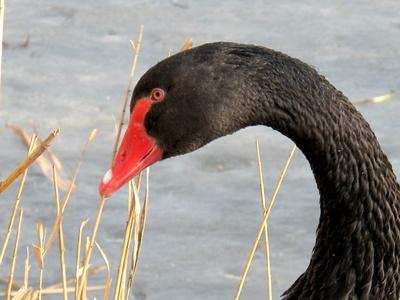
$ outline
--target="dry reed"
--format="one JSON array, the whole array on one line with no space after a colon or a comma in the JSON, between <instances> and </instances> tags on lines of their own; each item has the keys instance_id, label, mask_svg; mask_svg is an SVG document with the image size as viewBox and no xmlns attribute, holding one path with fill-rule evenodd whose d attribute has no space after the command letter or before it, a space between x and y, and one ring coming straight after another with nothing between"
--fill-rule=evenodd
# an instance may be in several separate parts
<instances>
[{"instance_id":1,"label":"dry reed","mask_svg":"<svg viewBox=\"0 0 400 300\"><path fill-rule=\"evenodd\" d=\"M60 224L64 211L69 199L71 193L82 162L86 151L89 145L94 138L97 132L97 128L91 132L83 151L80 159L77 166L73 177L71 181L70 187L67 192L58 213L57 218L54 225L44 249L44 253L46 253L50 247L54 239L56 233L58 232Z\"/></svg>"},{"instance_id":2,"label":"dry reed","mask_svg":"<svg viewBox=\"0 0 400 300\"><path fill-rule=\"evenodd\" d=\"M138 177L138 181L131 180L129 184L130 190L134 190L129 206L128 222L127 222L120 260L115 287L114 295L114 299L128 299L133 280L136 270L142 242L147 213L147 207L149 191L149 185L148 181L149 175L149 168L146 169L146 181L147 187L143 207L141 207L139 196L139 189L141 180L141 173ZM131 265L128 280L126 283L127 270L130 247L132 240L132 236L134 240L131 257ZM130 197L132 193L130 191L129 196Z\"/></svg>"},{"instance_id":3,"label":"dry reed","mask_svg":"<svg viewBox=\"0 0 400 300\"><path fill-rule=\"evenodd\" d=\"M388 99L394 96L395 94L393 91L392 93L376 97L372 98L364 99L365 100L357 101L353 102L354 105L358 105L372 102L374 103L378 103Z\"/></svg>"},{"instance_id":4,"label":"dry reed","mask_svg":"<svg viewBox=\"0 0 400 300\"><path fill-rule=\"evenodd\" d=\"M59 241L60 261L61 273L63 289L63 294L64 300L68 300L66 277L65 253L63 230L63 229L61 221L60 223L58 233ZM58 182L57 177L56 166L53 166L53 178L54 184L55 198L55 202L57 215L61 214L60 213L60 205L58 189Z\"/></svg>"},{"instance_id":5,"label":"dry reed","mask_svg":"<svg viewBox=\"0 0 400 300\"><path fill-rule=\"evenodd\" d=\"M70 180L61 163L54 153L52 151L50 147L46 151L50 158L49 160L45 155L39 156L35 161L46 177L50 180L54 180L53 175L53 165L57 166L57 178L58 176L57 185L58 187L65 191L69 189L71 180ZM22 130L19 128L10 124L6 124L6 127L10 129L15 135L19 136L28 147L29 149L30 140L29 136ZM38 138L39 141L41 142L38 132L32 120L30 123L34 132Z\"/></svg>"},{"instance_id":6,"label":"dry reed","mask_svg":"<svg viewBox=\"0 0 400 300\"><path fill-rule=\"evenodd\" d=\"M84 226L86 225L89 220L86 220L82 222L79 228L78 238L77 243L76 255L75 272L75 279L74 277L75 285L75 299L79 299L78 294L80 283L80 278L82 274L82 270L80 267L81 254L82 234Z\"/></svg>"},{"instance_id":7,"label":"dry reed","mask_svg":"<svg viewBox=\"0 0 400 300\"><path fill-rule=\"evenodd\" d=\"M128 82L128 86L124 97L123 106L121 113L120 120L118 128L117 136L116 137L112 154L110 164L110 168L111 168L114 162L119 142L124 119L126 112L126 108L128 100L130 93L132 81L136 67L138 57L140 49L143 32L144 27L145 26L141 25L138 39L136 47L133 40L130 40L131 45L134 51L134 55L131 68L131 71Z\"/></svg>"},{"instance_id":8,"label":"dry reed","mask_svg":"<svg viewBox=\"0 0 400 300\"><path fill-rule=\"evenodd\" d=\"M236 300L239 299L243 286L246 277L251 263L258 244L265 226L267 220L271 210L273 204L275 200L283 179L292 157L296 148L296 145L294 145L291 152L290 153L283 170L281 174L269 204L267 208L264 212L264 217L256 238L252 248L251 252L241 279L234 299Z\"/></svg>"},{"instance_id":9,"label":"dry reed","mask_svg":"<svg viewBox=\"0 0 400 300\"><path fill-rule=\"evenodd\" d=\"M269 222L265 222L264 228L265 228L264 232L265 236L265 244L266 258L267 276L268 296L270 300L272 300L272 281L271 279L270 260L269 242L268 235L268 228L267 223ZM261 202L262 206L262 209L263 213L266 209L265 200L265 193L263 180L263 176L261 160L259 146L258 140L256 140L256 145L257 157L259 173L260 183Z\"/></svg>"},{"instance_id":10,"label":"dry reed","mask_svg":"<svg viewBox=\"0 0 400 300\"><path fill-rule=\"evenodd\" d=\"M22 174L21 179L20 185L17 194L17 196L15 201L14 206L10 219L7 231L0 255L0 267L2 263L2 262L11 233L14 222L15 216L19 206L22 192L27 174L27 169L25 169ZM28 151L28 157L31 152L32 152L33 148L36 143L37 137L38 136L34 135L31 140Z\"/></svg>"},{"instance_id":11,"label":"dry reed","mask_svg":"<svg viewBox=\"0 0 400 300\"><path fill-rule=\"evenodd\" d=\"M63 202L60 207L59 201L58 190L59 186L55 167L53 167L53 176L57 213L57 219L46 243L42 224L38 221L37 228L39 242L39 246L33 245L34 253L39 266L39 287L32 297L41 299L42 293L55 292L59 292L54 290L50 291L42 288L42 282L44 266L44 258L46 253L51 246L57 231L59 235L60 259L62 278L62 293L67 300L67 293L70 289L67 288L66 274L64 256L64 244L61 220L75 181L84 154L88 145L96 133L93 132L87 143ZM88 270L90 257L101 216L101 211L103 210L105 198L102 196L91 238L86 241L83 262L83 266L79 268L81 238L82 230L84 223L82 225L79 234L75 280L75 295L77 299L86 299L86 291L93 289L87 287L87 276L91 274ZM59 131L59 129L51 134L33 153L28 156L7 179L0 183L0 194L46 150L57 135ZM133 41L130 41L135 53L129 80L129 85L125 96L121 119L110 165L112 166L118 144L130 89L131 82L136 64L140 46L143 28L143 25L140 30L139 39L136 47ZM147 207L147 195L142 213L138 215L136 211L138 207L138 193L135 192L136 205L132 205L132 212L135 212L136 221L135 225L141 224L140 228L135 230L136 233L135 238L142 237L144 228L144 225L137 221L140 216L142 223L145 219L144 215ZM24 288L19 291L16 296L20 297L21 291L33 290L28 288L29 256L29 251L28 249L25 265L25 273ZM132 255L132 269L136 269L138 254L140 250L141 240L139 243L135 242L135 251ZM104 299L108 298L108 292L111 280L110 274L105 287L99 287L105 289ZM15 127L9 126L15 133L21 136L26 140L26 136L22 131ZM105 260L109 271L109 263L104 252L101 250L100 246L96 243L100 252ZM57 158L52 153L50 154L55 165L61 166ZM11 219L9 232L6 237L9 238L10 233L15 214ZM129 281L131 285L134 273L131 269ZM18 207L20 196L17 200L14 211ZM3 243L3 253L4 254L7 243ZM30 297L26 292L23 297ZM13 281L9 280L11 288ZM46 173L44 168L41 169ZM33 294L29 291L29 295Z\"/></svg>"},{"instance_id":12,"label":"dry reed","mask_svg":"<svg viewBox=\"0 0 400 300\"><path fill-rule=\"evenodd\" d=\"M25 263L24 274L24 283L23 287L26 292L28 290L29 282L29 272L31 265L29 263L29 247L27 247Z\"/></svg>"},{"instance_id":13,"label":"dry reed","mask_svg":"<svg viewBox=\"0 0 400 300\"><path fill-rule=\"evenodd\" d=\"M182 52L190 49L193 45L193 38L190 38L184 45L181 49L180 52ZM169 54L170 56L170 53Z\"/></svg>"},{"instance_id":14,"label":"dry reed","mask_svg":"<svg viewBox=\"0 0 400 300\"><path fill-rule=\"evenodd\" d=\"M130 291L136 271L143 238L147 214L148 201L149 193L149 167L146 170L146 192L144 201L142 209L140 208L140 204L138 192L139 188L137 188L133 181L132 185L135 192L134 195L134 210L136 211L135 216L135 231L134 240L135 242L132 250L130 271L127 286L126 297L124 298L128 299ZM140 180L137 185L140 186Z\"/></svg>"},{"instance_id":15,"label":"dry reed","mask_svg":"<svg viewBox=\"0 0 400 300\"><path fill-rule=\"evenodd\" d=\"M15 267L16 263L18 246L19 242L20 234L20 230L22 222L23 213L23 209L21 209L20 212L17 230L16 235L15 245L13 254L11 266L9 274L9 279L6 297L7 300L11 299L11 291L14 275Z\"/></svg>"},{"instance_id":16,"label":"dry reed","mask_svg":"<svg viewBox=\"0 0 400 300\"><path fill-rule=\"evenodd\" d=\"M127 90L125 94L122 112L117 134L111 159L110 163L110 167L113 165L116 154L117 149L123 124L126 108L127 103L131 87L131 82L133 77L140 48L144 25L141 25L138 41L136 47L132 40L130 41L132 46L134 50L134 56L131 69L130 77L128 82L128 86ZM87 251L85 251L84 263L83 266L82 277L85 278L87 272L90 259L93 247L96 237L98 228L100 221L106 198L105 196L102 196L100 202L97 213L92 233L88 247ZM84 281L82 281L79 287L77 295L79 299L83 299Z\"/></svg>"},{"instance_id":17,"label":"dry reed","mask_svg":"<svg viewBox=\"0 0 400 300\"><path fill-rule=\"evenodd\" d=\"M2 61L3 53L2 55L3 47L3 42L4 24L4 12L5 8L4 4L4 0L0 0L0 39L1 43L0 52L0 108L1 106L1 99L2 81Z\"/></svg>"},{"instance_id":18,"label":"dry reed","mask_svg":"<svg viewBox=\"0 0 400 300\"><path fill-rule=\"evenodd\" d=\"M39 269L39 284L37 293L39 300L41 299L42 291L43 274L44 270L44 242L43 227L42 225L39 221L37 224L37 232L38 236L39 246L33 245L32 245L34 253L38 263Z\"/></svg>"},{"instance_id":19,"label":"dry reed","mask_svg":"<svg viewBox=\"0 0 400 300\"><path fill-rule=\"evenodd\" d=\"M111 277L110 264L108 259L105 253L97 242L96 241L96 245L106 264L107 270L108 272L106 285L105 286L103 299L105 300L108 299L108 296L111 284Z\"/></svg>"},{"instance_id":20,"label":"dry reed","mask_svg":"<svg viewBox=\"0 0 400 300\"><path fill-rule=\"evenodd\" d=\"M61 131L58 129L54 131L24 160L23 160L13 172L11 172L9 176L1 182L0 183L0 196L27 168L41 155L42 155L45 150L50 147L52 143L59 133Z\"/></svg>"},{"instance_id":21,"label":"dry reed","mask_svg":"<svg viewBox=\"0 0 400 300\"><path fill-rule=\"evenodd\" d=\"M43 293L52 293L51 289L47 288L43 290L44 257L51 245L56 233L59 232L60 259L62 274L62 292L64 295L64 299L67 299L67 284L64 257L64 245L61 221L63 213L67 204L70 195L83 158L89 144L93 139L97 131L95 129L91 134L85 147L77 167L69 189L61 206L59 204L57 178L54 166L54 181L57 215L55 223L51 233L46 244L43 227L40 222L37 223L38 245L39 246L33 245L33 250L39 266L39 283L38 290L34 292L28 286L29 258L29 251L27 251L27 257L25 263L24 285L18 292L16 297L36 298L41 299ZM18 206L24 180L25 179L28 165L23 170L23 174L20 188L18 192L16 203L12 215L9 227L3 248L5 250L11 229L13 221L15 216L14 212ZM28 158L32 158L32 153L36 155L44 151L38 152L37 149L33 149L38 136L34 136L31 143L30 150L31 154L28 155ZM50 138L54 138L58 132L54 132L41 144L45 150L50 145L48 141ZM9 281L9 287L6 294L8 300L11 296L11 285L13 282L11 277ZM13 272L10 271L11 276ZM34 161L30 161L31 164ZM18 173L15 170L14 173Z\"/></svg>"}]
</instances>

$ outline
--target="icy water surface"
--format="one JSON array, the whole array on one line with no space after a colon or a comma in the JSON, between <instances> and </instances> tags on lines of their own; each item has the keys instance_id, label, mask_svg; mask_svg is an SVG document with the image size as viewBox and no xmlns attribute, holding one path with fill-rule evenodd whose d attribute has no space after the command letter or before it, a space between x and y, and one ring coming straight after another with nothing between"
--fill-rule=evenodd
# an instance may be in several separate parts
<instances>
[{"instance_id":1,"label":"icy water surface","mask_svg":"<svg viewBox=\"0 0 400 300\"><path fill-rule=\"evenodd\" d=\"M0 113L1 124L11 123L33 134L28 120L33 120L43 138L58 127L61 131L52 148L72 175L86 140L93 128L98 128L98 133L87 153L77 180L78 189L72 194L64 219L68 271L68 278L73 276L77 234L81 221L90 219L84 234L90 235L99 202L98 184L108 167L115 134L114 119L119 117L130 69L132 54L129 39L137 40L140 24L146 25L134 82L151 66L166 56L170 48L174 54L192 36L196 45L221 40L263 45L285 52L314 66L353 101L400 91L400 2L396 1L323 1L143 1L127 0L49 1L6 1L5 41L8 47L4 52L2 94ZM151 168L149 212L143 248L131 299L233 299L246 261L261 221L261 208L258 185L258 172L254 142L257 137L261 145L267 197L271 194L293 143L269 128L257 127L218 140L194 153L162 162ZM290 166L269 221L274 299L278 299L281 294L306 269L315 238L315 231L319 217L318 194L308 163L298 150ZM23 282L23 259L25 248L37 243L35 222L39 221L48 227L52 226L55 213L52 185L36 165L30 169L20 205L25 209L16 278L18 282ZM365 104L359 108L374 129L395 170L400 174L400 143L398 137L400 103L397 96L388 101L378 104ZM114 282L127 214L126 187L108 199L106 203L97 239L111 261ZM21 140L4 127L0 127L0 178L4 178L25 156L26 150ZM265 263L262 245L256 254L240 299L265 299L267 295ZM17 188L16 183L0 197L0 238L4 237ZM46 257L44 277L46 286L60 282L58 252L55 245ZM9 249L0 270L0 277L8 276L12 253ZM31 253L31 284L37 284L38 269ZM92 279L91 285L103 285L106 279L105 271ZM92 265L103 265L100 254L95 250L92 257ZM89 298L102 297L102 293L90 293ZM20 47L28 37L30 42L27 48Z\"/></svg>"}]
</instances>

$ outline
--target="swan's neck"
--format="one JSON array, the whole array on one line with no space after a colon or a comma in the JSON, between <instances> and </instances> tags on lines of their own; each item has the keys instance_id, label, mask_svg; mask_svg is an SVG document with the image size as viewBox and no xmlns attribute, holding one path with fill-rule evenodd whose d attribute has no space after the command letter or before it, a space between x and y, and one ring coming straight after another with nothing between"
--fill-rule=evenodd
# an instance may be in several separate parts
<instances>
[{"instance_id":1,"label":"swan's neck","mask_svg":"<svg viewBox=\"0 0 400 300\"><path fill-rule=\"evenodd\" d=\"M287 298L298 299L301 295L309 297L318 295L318 299L365 299L389 299L388 294L398 298L400 294L400 255L399 186L390 164L368 124L361 115L342 94L321 76L314 86L306 88L302 86L296 91L290 82L290 93L268 95L261 118L261 123L272 127L291 138L302 151L310 162L320 194L321 213L314 250L308 269L287 292ZM282 90L288 90L286 85Z\"/></svg>"}]
</instances>

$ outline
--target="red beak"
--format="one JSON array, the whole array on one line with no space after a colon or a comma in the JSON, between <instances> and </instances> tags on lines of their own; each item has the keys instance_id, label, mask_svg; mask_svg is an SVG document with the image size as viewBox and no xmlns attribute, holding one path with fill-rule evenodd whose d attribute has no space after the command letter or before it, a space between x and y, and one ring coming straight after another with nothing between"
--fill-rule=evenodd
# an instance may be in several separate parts
<instances>
[{"instance_id":1,"label":"red beak","mask_svg":"<svg viewBox=\"0 0 400 300\"><path fill-rule=\"evenodd\" d=\"M111 196L112 194L140 172L147 167L162 159L162 151L157 147L155 139L149 136L146 131L143 124L144 118L152 103L151 99L145 98L138 101L134 107L128 127L118 152L116 156L114 164L111 168L105 175L99 187L100 195L107 197Z\"/></svg>"}]
</instances>

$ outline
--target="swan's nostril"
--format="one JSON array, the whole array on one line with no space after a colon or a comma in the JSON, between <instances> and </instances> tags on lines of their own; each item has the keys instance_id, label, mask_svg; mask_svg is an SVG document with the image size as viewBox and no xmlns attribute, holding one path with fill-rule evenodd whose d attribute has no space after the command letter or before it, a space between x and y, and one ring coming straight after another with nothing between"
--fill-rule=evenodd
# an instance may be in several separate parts
<instances>
[{"instance_id":1,"label":"swan's nostril","mask_svg":"<svg viewBox=\"0 0 400 300\"><path fill-rule=\"evenodd\" d=\"M126 159L127 153L127 151L126 151L122 153L120 157L120 162L122 162Z\"/></svg>"}]
</instances>

